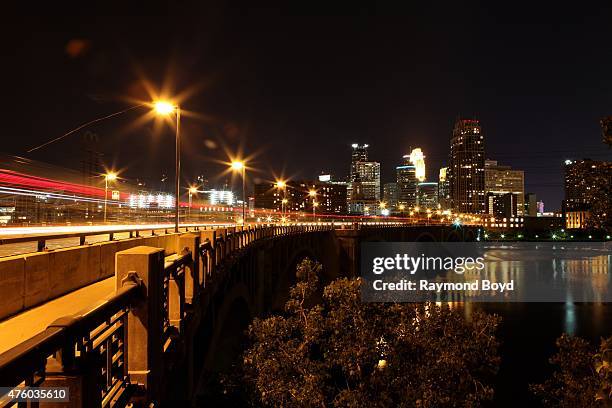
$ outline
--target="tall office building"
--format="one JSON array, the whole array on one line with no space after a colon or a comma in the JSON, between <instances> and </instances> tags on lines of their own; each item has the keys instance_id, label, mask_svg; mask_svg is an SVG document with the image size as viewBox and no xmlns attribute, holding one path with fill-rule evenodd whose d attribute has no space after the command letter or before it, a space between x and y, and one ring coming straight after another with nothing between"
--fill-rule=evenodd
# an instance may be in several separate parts
<instances>
[{"instance_id":1,"label":"tall office building","mask_svg":"<svg viewBox=\"0 0 612 408\"><path fill-rule=\"evenodd\" d=\"M458 119L455 123L450 141L449 176L452 206L455 211L466 213L485 213L485 207L484 138L479 120L467 119Z\"/></svg>"},{"instance_id":2,"label":"tall office building","mask_svg":"<svg viewBox=\"0 0 612 408\"><path fill-rule=\"evenodd\" d=\"M416 167L412 164L408 155L404 156L404 163L401 165L396 167L396 171L398 196L398 203L407 207L412 207L416 205L417 197L417 185L418 181L416 175Z\"/></svg>"},{"instance_id":3,"label":"tall office building","mask_svg":"<svg viewBox=\"0 0 612 408\"><path fill-rule=\"evenodd\" d=\"M448 209L451 207L450 190L449 177L448 179L447 173L448 167L444 167L439 169L438 194L438 202L442 209Z\"/></svg>"},{"instance_id":4,"label":"tall office building","mask_svg":"<svg viewBox=\"0 0 612 408\"><path fill-rule=\"evenodd\" d=\"M425 157L421 149L422 148L416 148L411 151L410 155L404 156L404 159L408 158L411 164L415 166L415 176L419 182L423 182L426 178L426 174Z\"/></svg>"},{"instance_id":5,"label":"tall office building","mask_svg":"<svg viewBox=\"0 0 612 408\"><path fill-rule=\"evenodd\" d=\"M362 162L368 162L368 152L369 144L358 145L360 144L352 144L351 162L350 175L350 181L354 181L354 179L358 173L357 167L357 163Z\"/></svg>"},{"instance_id":6,"label":"tall office building","mask_svg":"<svg viewBox=\"0 0 612 408\"><path fill-rule=\"evenodd\" d=\"M591 207L601 193L605 189L612 185L612 162L589 160L591 159L584 159L582 160L566 160L565 165L565 205L567 209L581 209Z\"/></svg>"},{"instance_id":7,"label":"tall office building","mask_svg":"<svg viewBox=\"0 0 612 408\"><path fill-rule=\"evenodd\" d=\"M513 204L503 206L507 209L506 214L509 217L525 215L524 206L524 200L525 196L524 187L524 171L520 170L512 170L510 166L500 166L497 161L491 160L485 160L485 181L486 207L486 213L494 215L495 200L500 200L507 194L511 194L514 196L508 200Z\"/></svg>"},{"instance_id":8,"label":"tall office building","mask_svg":"<svg viewBox=\"0 0 612 408\"><path fill-rule=\"evenodd\" d=\"M398 206L398 192L397 183L392 182L390 183L385 183L383 186L383 200L386 204L388 208L394 208Z\"/></svg>"},{"instance_id":9,"label":"tall office building","mask_svg":"<svg viewBox=\"0 0 612 408\"><path fill-rule=\"evenodd\" d=\"M350 213L359 214L363 214L365 208L377 205L381 198L380 167L380 162L368 161L368 145L352 144L352 150L349 183L347 187L347 194L348 208Z\"/></svg>"},{"instance_id":10,"label":"tall office building","mask_svg":"<svg viewBox=\"0 0 612 408\"><path fill-rule=\"evenodd\" d=\"M419 182L417 185L417 204L420 208L429 209L438 209L438 182Z\"/></svg>"}]
</instances>

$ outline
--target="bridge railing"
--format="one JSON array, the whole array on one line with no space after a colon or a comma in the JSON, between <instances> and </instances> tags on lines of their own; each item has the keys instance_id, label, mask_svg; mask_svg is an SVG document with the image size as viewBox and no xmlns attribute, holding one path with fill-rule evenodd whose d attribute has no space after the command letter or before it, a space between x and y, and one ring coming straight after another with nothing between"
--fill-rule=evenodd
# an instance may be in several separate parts
<instances>
[{"instance_id":1,"label":"bridge railing","mask_svg":"<svg viewBox=\"0 0 612 408\"><path fill-rule=\"evenodd\" d=\"M79 245L83 245L87 244L87 238L98 236L107 236L108 241L112 241L116 239L117 235L123 234L127 234L127 238L135 238L140 237L147 233L150 237L160 234L165 234L174 233L174 227L170 225L157 225L153 226L146 226L140 227L136 226L128 228L120 228L75 232L44 234L35 234L23 236L0 238L0 245L4 245L24 243L36 243L37 252L45 251L48 247L48 242L58 240L70 238L79 238ZM200 224L184 224L179 227L179 232L199 231L201 229L218 227L222 227L225 225L219 225L215 226Z\"/></svg>"},{"instance_id":2,"label":"bridge railing","mask_svg":"<svg viewBox=\"0 0 612 408\"><path fill-rule=\"evenodd\" d=\"M222 269L219 265L229 260L253 243L277 237L332 229L329 225L293 225L287 226L222 228L181 235L180 245L186 248L173 255L166 256L164 249L141 246L117 252L115 268L116 292L108 299L98 303L86 311L58 319L41 333L0 355L0 383L4 386L69 386L72 406L93 407L114 405L136 392L141 394L146 401L163 401L163 385L169 382L168 376L174 360L184 351L185 334L189 329L188 322L202 304L199 299L203 291ZM0 407L12 405L5 395L0 401ZM191 284L191 299L186 295Z\"/></svg>"},{"instance_id":3,"label":"bridge railing","mask_svg":"<svg viewBox=\"0 0 612 408\"><path fill-rule=\"evenodd\" d=\"M130 308L137 299L140 285L136 279L125 279L121 288L110 298L81 313L57 319L41 333L0 355L0 384L6 387L47 386L66 385L66 379L72 383L81 382L81 393L73 398L81 398L80 406L109 406L112 401L120 400L129 383L129 377L126 358L128 354L127 341L127 319ZM0 396L0 406L13 406L7 396Z\"/></svg>"}]
</instances>

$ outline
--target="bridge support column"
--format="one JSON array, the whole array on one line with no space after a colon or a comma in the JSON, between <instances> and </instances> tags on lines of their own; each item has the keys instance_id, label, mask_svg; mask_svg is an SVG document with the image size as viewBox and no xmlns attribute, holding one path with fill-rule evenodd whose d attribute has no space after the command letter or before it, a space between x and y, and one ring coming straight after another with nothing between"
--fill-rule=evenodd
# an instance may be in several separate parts
<instances>
[{"instance_id":1,"label":"bridge support column","mask_svg":"<svg viewBox=\"0 0 612 408\"><path fill-rule=\"evenodd\" d=\"M162 342L163 328L163 305L164 249L139 246L116 253L116 289L121 288L123 280L131 273L136 273L143 283L143 300L135 305L130 312L128 318L128 349L127 364L131 382L142 386L146 389L148 401L159 401L163 371L163 346Z\"/></svg>"},{"instance_id":2,"label":"bridge support column","mask_svg":"<svg viewBox=\"0 0 612 408\"><path fill-rule=\"evenodd\" d=\"M199 294L200 288L202 270L200 267L200 256L199 251L200 239L199 235L188 233L190 234L184 234L179 237L179 250L187 250L191 252L192 256L192 263L187 266L187 270L185 274L185 299L187 303L192 304Z\"/></svg>"},{"instance_id":3,"label":"bridge support column","mask_svg":"<svg viewBox=\"0 0 612 408\"><path fill-rule=\"evenodd\" d=\"M213 280L212 273L218 261L216 257L217 250L216 246L216 239L217 235L215 230L207 230L201 232L200 237L200 242L202 243L209 242L212 248L212 251L209 259L200 258L200 273L202 281L201 283L205 288L209 283L212 278Z\"/></svg>"}]
</instances>

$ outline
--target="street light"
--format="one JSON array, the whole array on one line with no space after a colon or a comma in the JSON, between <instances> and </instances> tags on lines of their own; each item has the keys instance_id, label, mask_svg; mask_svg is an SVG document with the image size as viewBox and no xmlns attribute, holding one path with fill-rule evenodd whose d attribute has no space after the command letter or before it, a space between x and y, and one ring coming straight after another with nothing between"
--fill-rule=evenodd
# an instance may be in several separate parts
<instances>
[{"instance_id":1,"label":"street light","mask_svg":"<svg viewBox=\"0 0 612 408\"><path fill-rule=\"evenodd\" d=\"M286 189L287 185L285 181L281 180L277 180L275 184L275 187L280 190L283 190L283 196L281 200L281 217L284 217L284 205L288 202L286 198Z\"/></svg>"},{"instance_id":2,"label":"street light","mask_svg":"<svg viewBox=\"0 0 612 408\"><path fill-rule=\"evenodd\" d=\"M244 162L236 160L231 163L231 169L238 172L241 172L242 180L242 196L243 200L242 205L242 224L245 224L246 217L245 213L246 193L246 181L245 176L246 166Z\"/></svg>"},{"instance_id":3,"label":"street light","mask_svg":"<svg viewBox=\"0 0 612 408\"><path fill-rule=\"evenodd\" d=\"M112 181L117 179L117 174L112 172L109 172L104 175L105 181L105 187L104 208L104 223L106 223L107 217L107 205L108 181Z\"/></svg>"},{"instance_id":4,"label":"street light","mask_svg":"<svg viewBox=\"0 0 612 408\"><path fill-rule=\"evenodd\" d=\"M316 213L316 207L318 204L316 201L317 194L316 190L312 189L313 190L309 190L308 195L312 198L313 216L313 222L315 221Z\"/></svg>"},{"instance_id":5,"label":"street light","mask_svg":"<svg viewBox=\"0 0 612 408\"><path fill-rule=\"evenodd\" d=\"M167 101L155 101L153 105L154 110L157 114L162 116L169 115L173 112L175 112L176 118L175 151L175 232L179 232L179 222L180 200L180 107Z\"/></svg>"}]
</instances>

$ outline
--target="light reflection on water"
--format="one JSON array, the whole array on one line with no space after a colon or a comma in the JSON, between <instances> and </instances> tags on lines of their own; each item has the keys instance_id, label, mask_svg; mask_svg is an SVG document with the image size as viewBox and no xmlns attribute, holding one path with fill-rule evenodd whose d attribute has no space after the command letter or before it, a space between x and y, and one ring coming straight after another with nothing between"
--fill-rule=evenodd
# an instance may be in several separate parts
<instances>
[{"instance_id":1,"label":"light reflection on water","mask_svg":"<svg viewBox=\"0 0 612 408\"><path fill-rule=\"evenodd\" d=\"M534 302L471 302L460 299L443 303L454 309L460 309L468 320L472 319L474 312L478 310L499 315L502 319L497 333L501 342L500 353L503 359L496 380L496 394L493 406L507 407L526 406L539 406L539 402L528 391L528 384L542 382L550 373L549 359L555 351L555 340L563 333L579 336L587 339L597 345L601 337L612 336L612 303L604 302L593 302L583 303L573 301L575 293L568 290L563 302L540 303ZM525 271L526 264L523 260L505 261L493 264L488 278L501 280L514 279L519 283L527 273L539 274L549 282L569 282L573 285L577 283L585 290L591 293L604 292L609 290L611 275L612 259L610 255L591 254L573 259L545 259ZM478 278L488 279L481 274L477 276L466 273L466 280Z\"/></svg>"}]
</instances>

